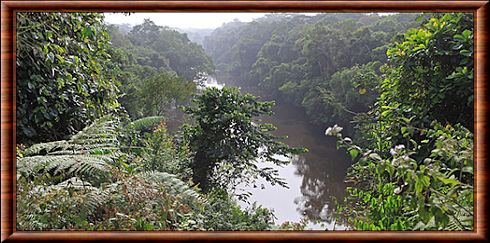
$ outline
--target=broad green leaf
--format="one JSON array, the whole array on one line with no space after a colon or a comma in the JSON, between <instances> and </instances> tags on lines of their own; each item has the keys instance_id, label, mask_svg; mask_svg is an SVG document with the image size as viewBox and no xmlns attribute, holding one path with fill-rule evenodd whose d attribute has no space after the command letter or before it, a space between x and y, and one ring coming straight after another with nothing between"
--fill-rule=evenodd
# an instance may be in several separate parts
<instances>
[{"instance_id":1,"label":"broad green leaf","mask_svg":"<svg viewBox=\"0 0 490 243\"><path fill-rule=\"evenodd\" d=\"M447 178L441 176L437 176L436 178L445 184L448 184L452 186L455 186L461 183L461 182L458 181L458 180Z\"/></svg>"},{"instance_id":2,"label":"broad green leaf","mask_svg":"<svg viewBox=\"0 0 490 243\"><path fill-rule=\"evenodd\" d=\"M357 149L350 149L349 152L351 156L352 159L354 159L358 156L359 152Z\"/></svg>"}]
</instances>

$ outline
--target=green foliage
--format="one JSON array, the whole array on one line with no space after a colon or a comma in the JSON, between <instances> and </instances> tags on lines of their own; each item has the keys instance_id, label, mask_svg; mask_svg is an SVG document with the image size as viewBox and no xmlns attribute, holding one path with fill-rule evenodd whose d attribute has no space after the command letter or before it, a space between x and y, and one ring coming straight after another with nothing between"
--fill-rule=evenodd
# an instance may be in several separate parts
<instances>
[{"instance_id":1,"label":"green foliage","mask_svg":"<svg viewBox=\"0 0 490 243\"><path fill-rule=\"evenodd\" d=\"M110 170L109 166L119 155L117 136L115 131L117 124L117 120L111 119L111 116L105 116L84 129L75 135L69 141L57 141L53 142L36 144L24 150L21 157L17 161L17 169L20 174L27 177L37 174L51 174L60 178L52 178L56 181L78 176L95 184L106 179Z\"/></svg>"},{"instance_id":2,"label":"green foliage","mask_svg":"<svg viewBox=\"0 0 490 243\"><path fill-rule=\"evenodd\" d=\"M120 107L117 101L118 91L118 83L114 78L117 67L111 62L109 38L106 28L103 22L103 15L98 13L26 13L17 13L16 60L17 93L16 98L17 116L17 142L31 144L35 142L65 139L88 124L95 119Z\"/></svg>"},{"instance_id":3,"label":"green foliage","mask_svg":"<svg viewBox=\"0 0 490 243\"><path fill-rule=\"evenodd\" d=\"M258 23L254 21L250 25L236 21L226 24L220 28L216 29L211 35L205 38L204 43L204 47L206 51L211 57L216 64L216 69L220 72L226 75L228 81L232 82L238 80L243 83L252 81L249 76L248 72L256 60L256 54L271 35L277 21L260 21L260 28L257 28Z\"/></svg>"},{"instance_id":4,"label":"green foliage","mask_svg":"<svg viewBox=\"0 0 490 243\"><path fill-rule=\"evenodd\" d=\"M351 120L353 115L362 112L366 112L373 103L377 93L375 88L379 81L378 72L379 62L386 62L386 55L379 55L380 49L390 41L390 37L400 31L404 30L410 21L398 26L391 33L389 29L376 31L373 25L377 23L362 23L363 19L348 18L334 23L319 23L305 27L305 34L297 43L306 59L305 63L307 76L302 77L303 81L304 97L300 102L314 122L319 124L332 123L334 119L347 121ZM379 17L375 21L381 21L385 18ZM294 89L288 93L295 93Z\"/></svg>"},{"instance_id":5,"label":"green foliage","mask_svg":"<svg viewBox=\"0 0 490 243\"><path fill-rule=\"evenodd\" d=\"M238 204L223 190L215 190L207 194L208 199L208 203L204 209L204 224L208 230L266 230L270 230L274 222L274 216L271 211L256 205L255 203L249 208L242 210Z\"/></svg>"},{"instance_id":6,"label":"green foliage","mask_svg":"<svg viewBox=\"0 0 490 243\"><path fill-rule=\"evenodd\" d=\"M151 20L146 20L143 24L135 26L129 33L124 33L116 26L110 26L109 30L115 50L113 52L114 62L119 63L121 67L121 72L118 77L122 84L122 89L125 94L120 100L132 118L140 118L148 116L160 116L179 105L185 104L197 88L193 81L214 72L214 67L211 61L199 45L189 41L186 35L166 27L157 26Z\"/></svg>"},{"instance_id":7,"label":"green foliage","mask_svg":"<svg viewBox=\"0 0 490 243\"><path fill-rule=\"evenodd\" d=\"M306 217L298 222L294 222L286 221L283 223L278 227L277 226L277 230L287 230L298 231L302 231L306 228L309 221Z\"/></svg>"},{"instance_id":8,"label":"green foliage","mask_svg":"<svg viewBox=\"0 0 490 243\"><path fill-rule=\"evenodd\" d=\"M154 51L162 58L168 59L169 67L181 77L187 80L193 80L200 72L213 73L213 66L211 60L205 54L201 46L195 43L189 41L186 35L178 32L167 27L156 26L152 21L146 19L142 24L134 27L128 34L129 40L136 46Z\"/></svg>"},{"instance_id":9,"label":"green foliage","mask_svg":"<svg viewBox=\"0 0 490 243\"><path fill-rule=\"evenodd\" d=\"M184 182L175 175L169 173L157 171L150 171L146 170L148 171L142 172L137 174L137 177L149 182L153 182L162 183L167 189L171 193L185 199L194 200L199 200L201 196L192 188L190 187Z\"/></svg>"},{"instance_id":10,"label":"green foliage","mask_svg":"<svg viewBox=\"0 0 490 243\"><path fill-rule=\"evenodd\" d=\"M194 214L203 207L204 202L199 194L176 176L165 172L156 171L132 170L131 164L137 163L138 157L131 154L122 153L118 139L120 130L117 119L111 117L104 117L66 141L37 144L18 153L23 156L17 158L18 173L17 178L17 230L73 229L94 230L168 230L173 229L188 230L205 229L201 221L196 221L200 216Z\"/></svg>"},{"instance_id":11,"label":"green foliage","mask_svg":"<svg viewBox=\"0 0 490 243\"><path fill-rule=\"evenodd\" d=\"M430 18L428 22L419 28L408 30L402 41L396 43L387 51L391 63L386 68L386 78L381 85L382 93L379 102L379 113L385 113L387 119L396 114L392 109L409 110L407 116L416 115L416 119L426 124L435 119L452 124L461 123L468 128L473 129L473 31L473 19L472 14L457 13L459 14L446 14L439 18Z\"/></svg>"},{"instance_id":12,"label":"green foliage","mask_svg":"<svg viewBox=\"0 0 490 243\"><path fill-rule=\"evenodd\" d=\"M265 179L273 185L287 186L283 179L277 177L278 172L271 168L258 168L257 161L271 162L277 165L283 165L289 162L276 159L277 154L289 157L293 154L299 153L302 149L294 149L279 141L279 138L271 134L275 127L270 124L261 124L257 117L261 115L270 115L273 102L261 102L255 97L249 94L241 95L237 88L208 88L194 100L193 106L187 108L187 111L195 121L194 125L187 127L186 134L191 150L195 153L192 166L194 182L198 183L203 190L207 192L210 188L235 189L239 183L249 184L254 182L256 178L261 177Z\"/></svg>"},{"instance_id":13,"label":"green foliage","mask_svg":"<svg viewBox=\"0 0 490 243\"><path fill-rule=\"evenodd\" d=\"M309 93L307 97L303 100L307 113L312 114L316 113L315 118L317 122L323 122L342 121L346 123L353 119L355 115L368 111L374 103L378 95L377 86L380 82L379 69L380 63L376 62L371 62L361 66L356 65L350 68L345 68L333 74L331 79L327 82L318 84L317 90Z\"/></svg>"},{"instance_id":14,"label":"green foliage","mask_svg":"<svg viewBox=\"0 0 490 243\"><path fill-rule=\"evenodd\" d=\"M380 84L379 91L380 95L372 110L356 119L360 123L361 145L355 145L350 138L342 138L341 128L337 126L327 129L326 134L336 136L341 147L346 147L355 162L347 176L349 194L337 208L337 217L355 229L364 230L473 230L473 170L473 135L471 131L473 124L473 107L472 16L468 14L455 13L435 15L422 24L420 28L408 30L404 37L387 51L390 63L381 68L386 77Z\"/></svg>"},{"instance_id":15,"label":"green foliage","mask_svg":"<svg viewBox=\"0 0 490 243\"><path fill-rule=\"evenodd\" d=\"M273 102L262 102L256 97L233 88L205 89L186 110L194 122L184 126L176 140L167 133L164 116L170 110L187 103L196 90L195 82L213 72L213 65L200 46L189 41L186 35L165 27L161 27L148 20L126 32L114 26L104 27L102 14L93 13L17 13L17 141L26 144L44 141L25 148L22 144L17 146L17 230L69 229L79 230L305 230L307 220L275 226L273 212L255 204L243 210L235 200L247 199L249 192L241 193L241 186L254 186L259 176L274 185L287 186L276 170L261 162L283 165L289 162L278 159L278 155L290 157L305 150L289 147L272 134L275 126L261 123L260 116L272 114ZM460 13L422 14L420 26L397 35L414 25L415 14L401 14L385 16L352 13L348 14L321 14L314 16L273 14L249 23L233 22L215 30L204 42L207 50L217 63L219 79L231 79L247 89L259 88L267 97L284 98L305 109L313 123L352 122L358 124L356 141L341 134L343 128L336 125L327 129L325 134L337 137L339 147L344 147L354 162L347 175L347 195L333 210L332 219L356 230L470 230L474 229L473 210L474 175L473 142L473 18L471 14ZM118 114L119 80L123 94L119 100L132 118L142 118L133 122L108 113ZM110 47L108 31L116 48Z\"/></svg>"},{"instance_id":16,"label":"green foliage","mask_svg":"<svg viewBox=\"0 0 490 243\"><path fill-rule=\"evenodd\" d=\"M161 126L155 130L144 139L143 142L144 149L141 155L142 159L142 170L154 170L179 175L180 178L189 179L192 177L192 171L190 167L192 159L188 145L184 143L177 146L173 143L172 138L166 131L165 127Z\"/></svg>"},{"instance_id":17,"label":"green foliage","mask_svg":"<svg viewBox=\"0 0 490 243\"><path fill-rule=\"evenodd\" d=\"M418 141L422 131L428 128L432 120L437 120L443 123L455 124L460 123L471 130L473 129L473 63L469 61L467 56L461 54L459 49L455 51L455 46L459 47L457 35L463 32L469 37L469 31L472 27L472 16L468 14L446 14L438 18L431 18L418 29L410 29L401 41L388 50L391 62L381 68L385 77L380 84L379 90L380 94L375 106L368 114L355 118L360 122L359 129L367 143L370 147L385 151L398 144L409 134ZM466 70L466 78L453 79L458 70ZM468 43L460 48L472 51L472 44ZM405 126L410 123L421 130L412 130Z\"/></svg>"},{"instance_id":18,"label":"green foliage","mask_svg":"<svg viewBox=\"0 0 490 243\"><path fill-rule=\"evenodd\" d=\"M146 117L130 122L126 127L127 132L134 130L134 131L147 132L152 131L162 124L163 122L164 124L165 118L162 116L148 116L150 117Z\"/></svg>"},{"instance_id":19,"label":"green foliage","mask_svg":"<svg viewBox=\"0 0 490 243\"><path fill-rule=\"evenodd\" d=\"M138 117L143 117L155 115L160 116L164 115L166 111L180 102L183 102L195 92L196 86L194 82L190 81L186 81L170 73L160 73L144 79L135 85L135 94L137 101L137 107L133 112L137 114Z\"/></svg>"},{"instance_id":20,"label":"green foliage","mask_svg":"<svg viewBox=\"0 0 490 243\"><path fill-rule=\"evenodd\" d=\"M368 111L377 95L375 88L379 81L378 72L379 64L387 61L386 49L392 38L398 34L415 25L416 14L400 14L384 16L355 13L330 13L313 16L278 14L271 14L249 23L233 22L216 29L204 42L205 49L213 59L217 67L217 78L225 83L236 84L268 98L280 98L288 100L294 105L305 108L312 123L329 124L338 119L349 121L355 113Z\"/></svg>"},{"instance_id":21,"label":"green foliage","mask_svg":"<svg viewBox=\"0 0 490 243\"><path fill-rule=\"evenodd\" d=\"M151 117L146 117L133 121L128 121L126 125L122 127L122 131L119 135L119 139L121 143L121 148L124 152L140 156L142 151L144 148L143 140L147 134L152 133L156 129L161 126L165 124L165 118L162 116L149 116Z\"/></svg>"},{"instance_id":22,"label":"green foliage","mask_svg":"<svg viewBox=\"0 0 490 243\"><path fill-rule=\"evenodd\" d=\"M144 145L137 154L135 150L127 149L128 153L122 152L120 139L129 128L141 127L159 119L154 117L134 122L128 125L122 124L115 117L107 116L98 120L68 140L37 144L25 149L18 149L17 166L17 230L51 230L55 229L74 230L254 230L268 230L274 224L272 211L256 206L244 210L224 191L218 191L205 195L182 180L190 177L188 163L190 158L186 145L177 147L162 125L150 133L146 133L146 138L137 142Z\"/></svg>"},{"instance_id":23,"label":"green foliage","mask_svg":"<svg viewBox=\"0 0 490 243\"><path fill-rule=\"evenodd\" d=\"M339 145L345 147L350 151L356 151L361 156L354 156L357 162L350 170L347 181L354 187L348 188L349 195L338 208L345 223L361 230L473 230L473 135L469 130L459 125L454 127L448 125L444 127L435 121L432 128L427 131L425 140L418 142L409 137L407 145L398 145L391 149L389 154L385 154L381 151L363 149L352 143L349 138L343 138L341 133L329 131L328 135L339 137Z\"/></svg>"},{"instance_id":24,"label":"green foliage","mask_svg":"<svg viewBox=\"0 0 490 243\"><path fill-rule=\"evenodd\" d=\"M20 178L18 185L17 216L17 230L37 230L68 229L91 230L170 230L174 229L188 230L203 229L203 224L194 220L193 209L199 207L199 201L185 199L188 194L186 190L181 193L168 193L167 184L157 181L147 181L135 176L114 173L113 182L107 182L96 188L86 183L82 186L72 182L64 182L51 186L35 181L26 181L26 178Z\"/></svg>"},{"instance_id":25,"label":"green foliage","mask_svg":"<svg viewBox=\"0 0 490 243\"><path fill-rule=\"evenodd\" d=\"M19 141L30 143L43 140L67 139L17 147L17 230L50 230L54 229L83 230L262 230L271 229L274 222L272 212L259 206L242 209L226 191L204 194L193 184L192 164L195 152L191 151L190 140L176 141L167 133L163 116L167 110L185 103L194 92L196 85L191 80L200 78L213 71L212 63L199 46L189 41L185 35L169 29L157 26L148 20L125 35L113 26L105 27L101 14L81 13L18 13L18 39L17 68L19 93L18 108ZM255 148L275 137L269 134L271 126L252 124L252 117L270 110L270 104L262 104L247 96L243 101L251 104L243 110L238 109L230 118L233 123L249 115L245 128L252 129L249 133L257 137L250 140ZM260 156L276 163L284 163L271 157L277 152L287 153L295 151L282 143L273 140L267 151L256 152L255 157L232 155L249 163L246 172L256 178L261 175L274 183L284 184L271 168L260 169L249 160ZM117 116L103 115L118 108L118 84L120 80L123 94L119 99L132 117L145 117L132 122ZM71 135L98 117L102 117L76 134ZM117 48L110 48L108 30L112 36L112 44ZM221 163L219 169L223 170L229 164ZM226 180L238 175L236 170ZM239 148L250 144L245 141Z\"/></svg>"}]
</instances>

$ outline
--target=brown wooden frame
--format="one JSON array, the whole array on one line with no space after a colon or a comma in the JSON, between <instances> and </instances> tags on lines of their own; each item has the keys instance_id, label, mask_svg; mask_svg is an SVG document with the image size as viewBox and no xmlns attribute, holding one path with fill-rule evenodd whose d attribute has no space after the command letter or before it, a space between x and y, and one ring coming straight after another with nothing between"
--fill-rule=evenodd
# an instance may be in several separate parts
<instances>
[{"instance_id":1,"label":"brown wooden frame","mask_svg":"<svg viewBox=\"0 0 490 243\"><path fill-rule=\"evenodd\" d=\"M449 241L469 240L488 241L487 193L488 189L488 167L487 163L488 153L486 149L488 104L487 99L488 55L488 1L318 1L253 1L249 0L241 1L93 1L2 1L1 6L1 205L1 241L28 241L32 240L47 241L55 240L62 241L91 241L95 240L114 241L138 241L142 240L151 241L214 240L251 240L255 241L298 240L445 240ZM321 232L317 231L297 232L98 232L71 231L59 232L19 232L15 230L15 138L15 93L16 89L15 76L15 15L16 11L97 11L116 12L120 11L143 12L308 12L413 12L417 11L444 12L473 12L475 16L475 98L475 192L475 230L468 232L362 232L358 231L338 232Z\"/></svg>"}]
</instances>

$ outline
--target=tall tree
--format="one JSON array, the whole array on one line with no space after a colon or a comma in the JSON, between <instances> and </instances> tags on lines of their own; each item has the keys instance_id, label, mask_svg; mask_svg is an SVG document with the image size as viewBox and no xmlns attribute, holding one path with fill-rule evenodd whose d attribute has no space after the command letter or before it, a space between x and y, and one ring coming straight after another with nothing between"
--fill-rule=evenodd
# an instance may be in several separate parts
<instances>
[{"instance_id":1,"label":"tall tree","mask_svg":"<svg viewBox=\"0 0 490 243\"><path fill-rule=\"evenodd\" d=\"M164 113L174 106L184 101L194 93L196 89L196 86L194 82L184 80L176 75L171 73L164 73L157 74L144 79L136 85L137 107L133 107L139 116L153 116L155 115L162 116L166 114Z\"/></svg>"},{"instance_id":2,"label":"tall tree","mask_svg":"<svg viewBox=\"0 0 490 243\"><path fill-rule=\"evenodd\" d=\"M262 177L273 185L278 184L282 186L287 186L282 178L278 178L277 170L270 168L259 168L258 161L269 162L278 165L283 165L289 162L277 159L277 154L289 157L293 154L301 153L302 149L292 148L288 146L270 132L276 129L273 125L260 123L259 116L272 114L273 102L259 102L258 98L249 94L241 95L237 88L208 88L198 97L194 101L193 105L186 110L195 121L194 125L187 128L187 135L191 148L195 153L192 166L194 182L199 184L204 191L214 188L233 189L240 183L253 184L258 177Z\"/></svg>"},{"instance_id":3,"label":"tall tree","mask_svg":"<svg viewBox=\"0 0 490 243\"><path fill-rule=\"evenodd\" d=\"M181 33L168 27L159 26L147 18L143 24L135 26L129 33L128 36L134 46L153 51L157 55L164 57L168 60L168 64L170 68L183 78L188 80L192 80L202 72L208 73L212 73L214 69L211 59L207 56L201 46L190 41L186 34Z\"/></svg>"}]
</instances>

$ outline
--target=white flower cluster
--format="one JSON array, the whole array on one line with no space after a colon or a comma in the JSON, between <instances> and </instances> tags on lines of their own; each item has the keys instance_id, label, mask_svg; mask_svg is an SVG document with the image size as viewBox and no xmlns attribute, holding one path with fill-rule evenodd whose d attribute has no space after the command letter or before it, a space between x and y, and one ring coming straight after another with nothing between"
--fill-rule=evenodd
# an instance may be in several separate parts
<instances>
[{"instance_id":1,"label":"white flower cluster","mask_svg":"<svg viewBox=\"0 0 490 243\"><path fill-rule=\"evenodd\" d=\"M328 136L336 136L344 129L336 124L332 127L328 127L325 132L325 135Z\"/></svg>"},{"instance_id":2,"label":"white flower cluster","mask_svg":"<svg viewBox=\"0 0 490 243\"><path fill-rule=\"evenodd\" d=\"M390 150L390 154L394 157L392 160L392 165L394 166L398 166L402 164L410 161L410 157L407 155L403 153L403 151L405 148L405 146L403 145L398 145L391 149Z\"/></svg>"},{"instance_id":3,"label":"white flower cluster","mask_svg":"<svg viewBox=\"0 0 490 243\"><path fill-rule=\"evenodd\" d=\"M405 146L402 144L395 146L394 148L390 149L390 154L393 156L399 154L404 148L405 150Z\"/></svg>"}]
</instances>

